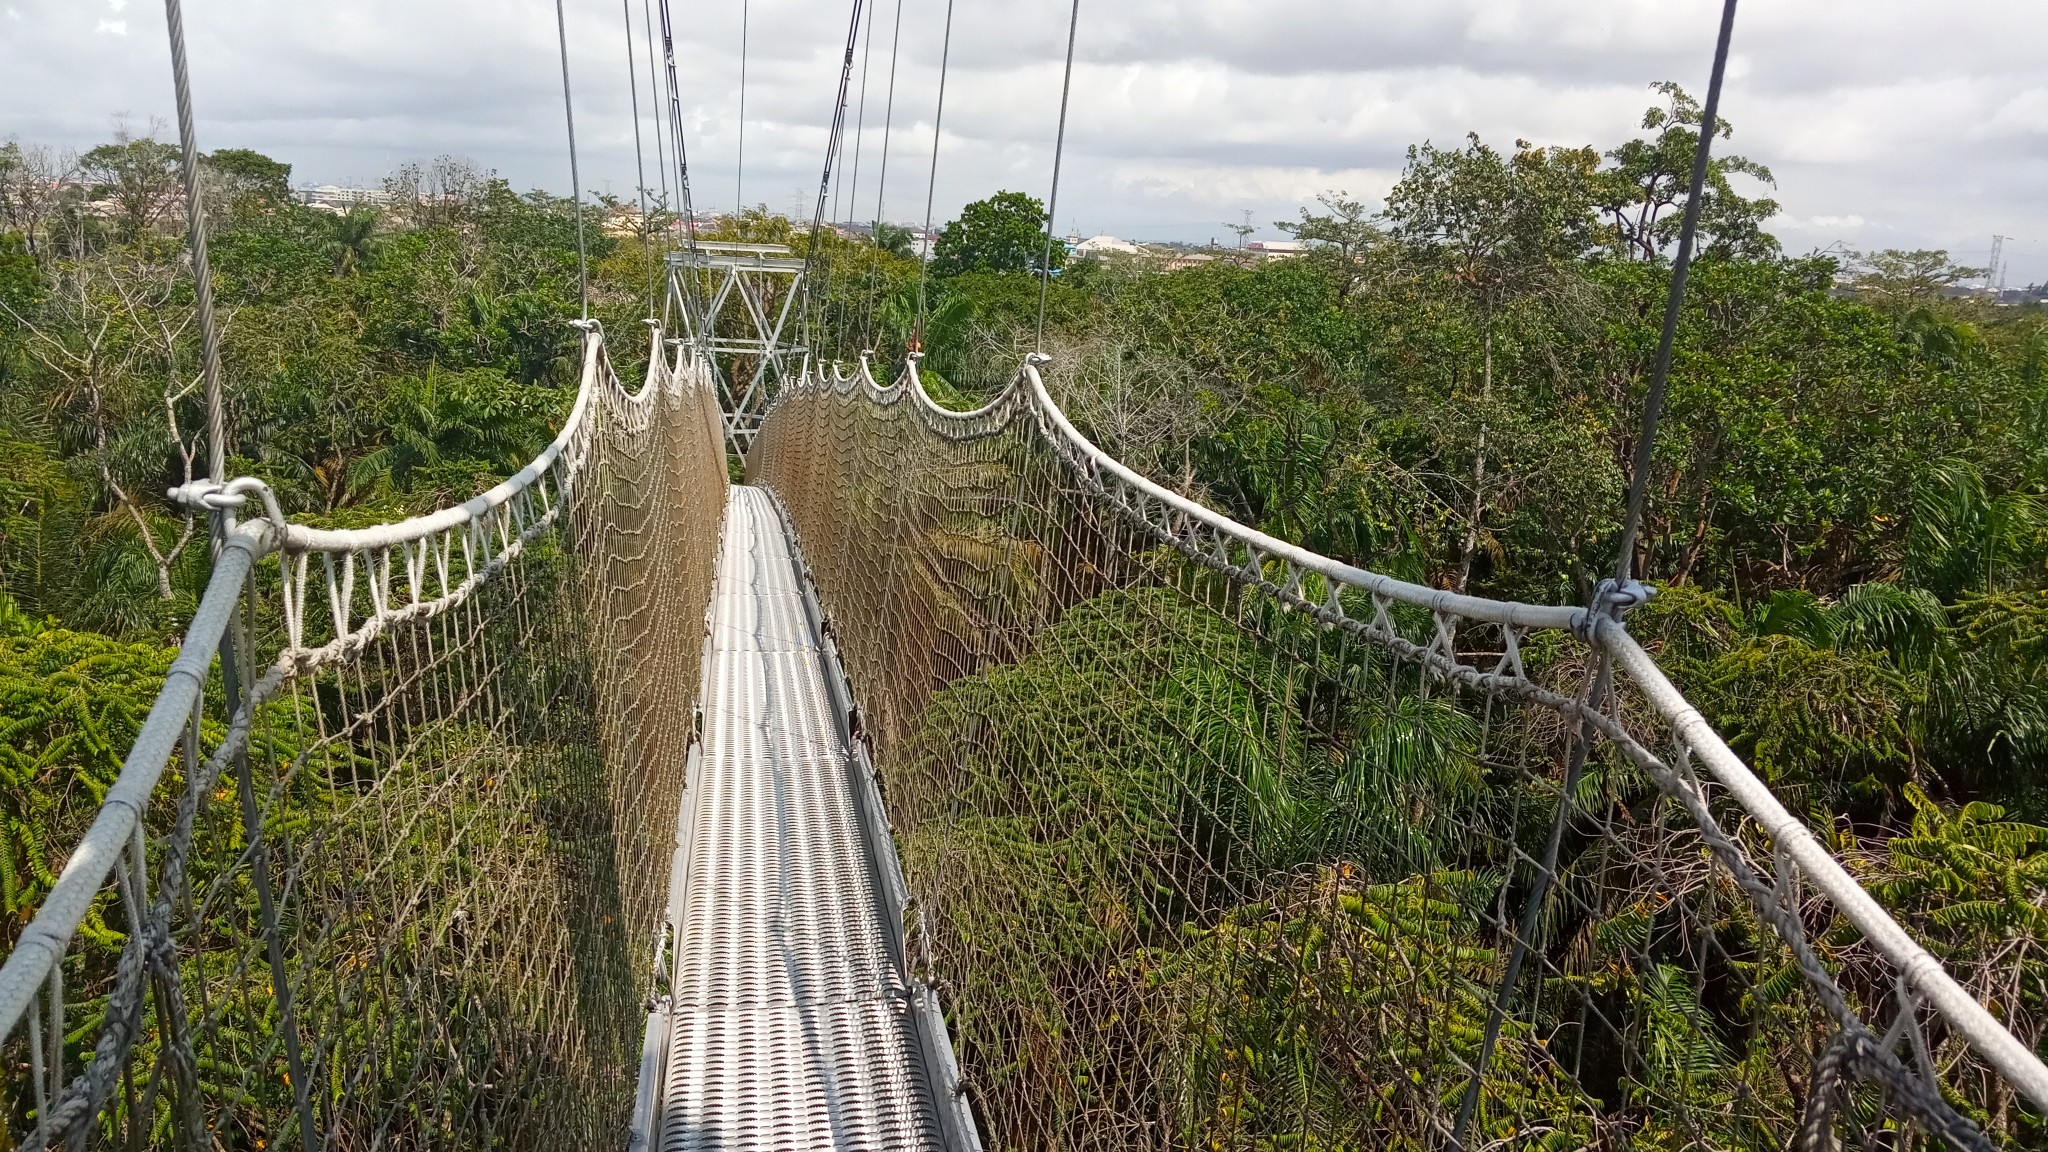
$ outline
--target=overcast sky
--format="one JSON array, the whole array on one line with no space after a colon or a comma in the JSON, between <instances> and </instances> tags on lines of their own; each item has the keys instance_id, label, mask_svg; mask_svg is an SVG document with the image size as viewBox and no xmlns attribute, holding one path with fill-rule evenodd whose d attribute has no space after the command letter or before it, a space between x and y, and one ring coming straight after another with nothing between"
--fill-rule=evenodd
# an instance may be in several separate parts
<instances>
[{"instance_id":1,"label":"overcast sky","mask_svg":"<svg viewBox=\"0 0 2048 1152\"><path fill-rule=\"evenodd\" d=\"M1263 236L1327 188L1377 201L1397 176L1407 144L1479 132L1487 141L1609 146L1633 133L1659 79L1704 93L1718 3L1694 0L1083 0L1059 226L1144 239L1222 239L1246 211ZM1735 148L1774 170L1784 214L1772 225L1789 248L1944 247L1964 263L1983 263L1993 233L2004 233L2011 284L2048 278L2048 5L2024 0L1744 0L1723 113L1736 126ZM554 13L548 0L185 0L201 147L249 146L292 164L296 181L374 184L396 163L450 153L498 171L520 187L568 188ZM699 207L764 202L785 213L815 193L851 0L751 0L743 189L738 189L741 0L673 0L687 147ZM155 0L0 0L0 136L83 149L108 137L115 123L172 119L163 9ZM997 188L1047 192L1067 15L1066 0L958 0L936 193L938 220ZM878 0L871 30L857 212L916 222L923 214L945 0L903 0L893 116L886 115L897 0ZM636 183L624 12L617 0L568 0L568 32L585 187L629 196ZM629 0L643 113L651 115L642 0ZM840 195L849 193L855 148L850 129ZM651 119L645 130L649 184L656 173ZM881 190L883 121L894 123ZM857 57L849 118L862 98Z\"/></svg>"}]
</instances>

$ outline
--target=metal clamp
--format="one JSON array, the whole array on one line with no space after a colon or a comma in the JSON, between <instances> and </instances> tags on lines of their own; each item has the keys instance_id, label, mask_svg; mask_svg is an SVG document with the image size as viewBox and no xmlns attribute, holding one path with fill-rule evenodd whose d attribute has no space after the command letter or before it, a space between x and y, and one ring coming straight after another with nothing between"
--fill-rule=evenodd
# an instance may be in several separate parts
<instances>
[{"instance_id":1,"label":"metal clamp","mask_svg":"<svg viewBox=\"0 0 2048 1152\"><path fill-rule=\"evenodd\" d=\"M168 490L167 497L174 504L194 512L211 511L229 511L242 508L251 494L256 495L263 506L265 518L281 532L289 525L274 494L265 481L255 477L239 477L224 484L211 478L196 479Z\"/></svg>"}]
</instances>

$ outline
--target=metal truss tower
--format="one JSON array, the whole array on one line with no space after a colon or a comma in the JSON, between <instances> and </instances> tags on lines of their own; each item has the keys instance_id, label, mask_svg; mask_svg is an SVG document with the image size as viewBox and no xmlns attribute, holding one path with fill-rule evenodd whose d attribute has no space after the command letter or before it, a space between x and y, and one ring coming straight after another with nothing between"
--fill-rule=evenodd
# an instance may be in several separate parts
<instances>
[{"instance_id":1,"label":"metal truss tower","mask_svg":"<svg viewBox=\"0 0 2048 1152\"><path fill-rule=\"evenodd\" d=\"M805 287L805 264L782 245L703 241L667 256L670 298L684 319L687 335L709 358L719 392L728 451L745 456L773 394L797 375L807 348L791 325L802 314L799 302Z\"/></svg>"}]
</instances>

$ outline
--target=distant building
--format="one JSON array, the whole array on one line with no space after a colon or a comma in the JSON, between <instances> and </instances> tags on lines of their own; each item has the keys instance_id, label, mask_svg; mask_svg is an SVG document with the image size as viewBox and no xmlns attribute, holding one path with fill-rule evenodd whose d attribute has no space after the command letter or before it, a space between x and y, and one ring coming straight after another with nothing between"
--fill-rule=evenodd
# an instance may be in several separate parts
<instances>
[{"instance_id":1,"label":"distant building","mask_svg":"<svg viewBox=\"0 0 2048 1152\"><path fill-rule=\"evenodd\" d=\"M1300 255L1308 251L1308 244L1302 241L1272 241L1249 241L1244 248L1262 259L1288 258Z\"/></svg>"},{"instance_id":2,"label":"distant building","mask_svg":"<svg viewBox=\"0 0 2048 1152\"><path fill-rule=\"evenodd\" d=\"M1176 271L1205 265L1214 261L1217 257L1212 253L1183 249L1168 248L1160 250L1157 268L1164 272Z\"/></svg>"},{"instance_id":3,"label":"distant building","mask_svg":"<svg viewBox=\"0 0 2048 1152\"><path fill-rule=\"evenodd\" d=\"M295 192L302 203L339 214L357 206L388 206L391 202L391 195L381 189L357 188L326 184L302 186Z\"/></svg>"},{"instance_id":4,"label":"distant building","mask_svg":"<svg viewBox=\"0 0 2048 1152\"><path fill-rule=\"evenodd\" d=\"M1108 234L1099 234L1084 240L1079 240L1070 244L1070 250L1075 256L1086 257L1128 256L1145 254L1148 250L1137 244Z\"/></svg>"}]
</instances>

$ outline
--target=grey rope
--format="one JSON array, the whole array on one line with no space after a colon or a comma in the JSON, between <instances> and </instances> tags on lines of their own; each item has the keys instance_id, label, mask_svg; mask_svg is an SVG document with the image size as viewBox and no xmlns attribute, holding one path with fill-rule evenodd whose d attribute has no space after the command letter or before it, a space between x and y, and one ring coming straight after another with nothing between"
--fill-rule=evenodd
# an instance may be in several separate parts
<instances>
[{"instance_id":1,"label":"grey rope","mask_svg":"<svg viewBox=\"0 0 2048 1152\"><path fill-rule=\"evenodd\" d=\"M1034 347L1038 354L1043 355L1043 335L1051 274L1050 268L1065 131L1069 102L1078 14L1079 0L1073 0L1071 10L1051 187L1047 209L1046 238L1043 261L1038 271L1041 280Z\"/></svg>"},{"instance_id":2,"label":"grey rope","mask_svg":"<svg viewBox=\"0 0 2048 1152\"><path fill-rule=\"evenodd\" d=\"M180 0L164 0L170 42L188 224L188 233L195 283L197 320L202 342L202 368L208 432L208 477L220 484L226 481L226 441L221 361L215 317L206 224L199 177L195 124Z\"/></svg>"},{"instance_id":3,"label":"grey rope","mask_svg":"<svg viewBox=\"0 0 2048 1152\"><path fill-rule=\"evenodd\" d=\"M942 56L935 113L932 152L922 236L925 249L919 253L920 259L916 318L912 334L911 351L922 353L925 322L927 317L927 287L929 266L932 254L929 249L934 205L936 177L950 50L950 35L953 16L953 0L948 0L942 42Z\"/></svg>"},{"instance_id":4,"label":"grey rope","mask_svg":"<svg viewBox=\"0 0 2048 1152\"><path fill-rule=\"evenodd\" d=\"M640 229L643 254L648 266L649 313L654 309L657 278L652 253L651 228L652 224L648 202L641 128L641 117L638 102L638 82L630 15L630 0L621 0L626 43L627 73L629 80L635 149L638 196L641 214Z\"/></svg>"},{"instance_id":5,"label":"grey rope","mask_svg":"<svg viewBox=\"0 0 2048 1152\"><path fill-rule=\"evenodd\" d=\"M573 197L576 215L579 294L582 320L589 320L588 272L584 214L580 191L580 172L578 167L568 55L566 45L566 24L562 0L556 0L565 113L567 128Z\"/></svg>"},{"instance_id":6,"label":"grey rope","mask_svg":"<svg viewBox=\"0 0 2048 1152\"><path fill-rule=\"evenodd\" d=\"M1623 589L1632 577L1633 555L1645 506L1657 428L1665 402L1677 328L1692 257L1734 21L1737 0L1724 0L1715 56L1700 128L1689 188L1650 388L1646 396L1639 441L1634 456L1628 505L1618 552L1613 587Z\"/></svg>"}]
</instances>

